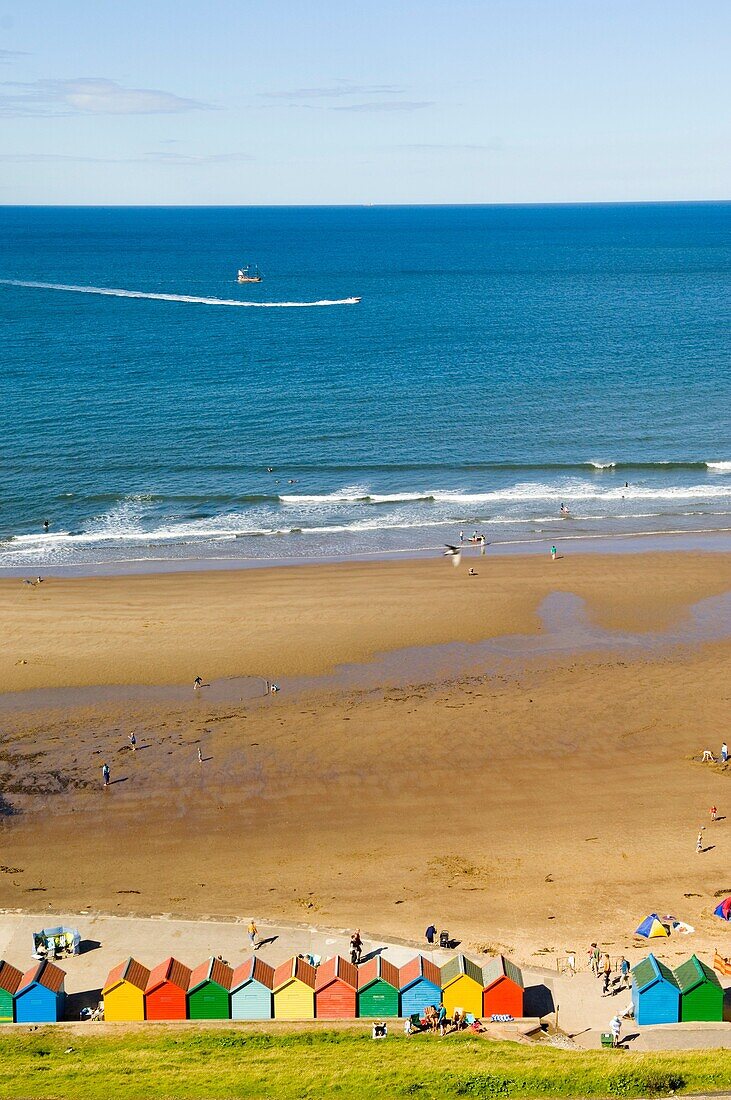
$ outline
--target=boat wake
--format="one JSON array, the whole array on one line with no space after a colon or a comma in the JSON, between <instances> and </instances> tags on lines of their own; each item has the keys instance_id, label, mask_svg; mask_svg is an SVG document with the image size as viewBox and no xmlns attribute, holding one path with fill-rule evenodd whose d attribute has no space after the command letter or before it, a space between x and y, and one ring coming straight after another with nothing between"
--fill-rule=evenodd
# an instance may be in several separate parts
<instances>
[{"instance_id":1,"label":"boat wake","mask_svg":"<svg viewBox=\"0 0 731 1100\"><path fill-rule=\"evenodd\" d=\"M22 280L0 279L0 284L19 287L128 298L157 300L219 306L253 308L302 308L350 305L360 302L360 297L351 297L333 300L266 302L231 300L198 296L137 291L123 289L59 284Z\"/></svg>"}]
</instances>

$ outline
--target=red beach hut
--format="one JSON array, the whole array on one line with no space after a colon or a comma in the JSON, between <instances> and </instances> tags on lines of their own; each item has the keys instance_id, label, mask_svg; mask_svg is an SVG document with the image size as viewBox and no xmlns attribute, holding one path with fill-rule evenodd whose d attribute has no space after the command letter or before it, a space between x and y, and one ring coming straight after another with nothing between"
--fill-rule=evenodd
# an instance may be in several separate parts
<instances>
[{"instance_id":1,"label":"red beach hut","mask_svg":"<svg viewBox=\"0 0 731 1100\"><path fill-rule=\"evenodd\" d=\"M516 1018L522 1018L524 1010L524 983L521 970L517 966L502 955L498 955L483 966L483 1014L485 1018L495 1015L510 1015Z\"/></svg>"},{"instance_id":2,"label":"red beach hut","mask_svg":"<svg viewBox=\"0 0 731 1100\"><path fill-rule=\"evenodd\" d=\"M356 966L340 956L335 956L322 964L317 968L315 987L315 1014L317 1019L351 1019L357 1017L357 997L358 971Z\"/></svg>"},{"instance_id":3,"label":"red beach hut","mask_svg":"<svg viewBox=\"0 0 731 1100\"><path fill-rule=\"evenodd\" d=\"M174 958L170 957L152 970L145 991L145 1015L147 1020L185 1020L187 1016L187 991L189 987L192 970Z\"/></svg>"}]
</instances>

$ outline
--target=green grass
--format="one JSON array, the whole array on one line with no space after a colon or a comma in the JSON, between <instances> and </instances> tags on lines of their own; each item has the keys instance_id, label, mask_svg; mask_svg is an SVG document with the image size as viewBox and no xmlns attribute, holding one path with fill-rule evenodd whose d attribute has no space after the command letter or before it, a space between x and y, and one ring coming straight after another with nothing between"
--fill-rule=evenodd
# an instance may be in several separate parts
<instances>
[{"instance_id":1,"label":"green grass","mask_svg":"<svg viewBox=\"0 0 731 1100\"><path fill-rule=\"evenodd\" d=\"M573 1052L548 1047L489 1042L475 1037L394 1036L376 1043L360 1030L257 1028L248 1026L196 1029L149 1025L134 1029L88 1024L84 1029L55 1027L30 1032L14 1028L0 1033L0 1098L47 1100L155 1100L159 1098L225 1100L236 1098L367 1098L416 1097L420 1100L492 1097L635 1097L675 1091L703 1092L728 1088L731 1083L731 1051L636 1054L620 1051Z\"/></svg>"}]
</instances>

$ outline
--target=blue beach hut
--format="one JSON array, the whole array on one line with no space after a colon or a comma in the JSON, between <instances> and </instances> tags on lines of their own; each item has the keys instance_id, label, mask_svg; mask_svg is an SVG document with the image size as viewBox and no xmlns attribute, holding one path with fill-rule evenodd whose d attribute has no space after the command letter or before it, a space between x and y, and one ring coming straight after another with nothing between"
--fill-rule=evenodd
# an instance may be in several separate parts
<instances>
[{"instance_id":1,"label":"blue beach hut","mask_svg":"<svg viewBox=\"0 0 731 1100\"><path fill-rule=\"evenodd\" d=\"M234 969L231 987L231 1020L260 1020L273 1018L273 998L274 968L257 957L252 957Z\"/></svg>"},{"instance_id":2,"label":"blue beach hut","mask_svg":"<svg viewBox=\"0 0 731 1100\"><path fill-rule=\"evenodd\" d=\"M24 974L15 996L15 1023L39 1023L56 1022L62 1019L65 997L64 986L65 972L46 959Z\"/></svg>"},{"instance_id":3,"label":"blue beach hut","mask_svg":"<svg viewBox=\"0 0 731 1100\"><path fill-rule=\"evenodd\" d=\"M671 1023L678 1023L680 1019L680 1003L681 991L677 980L671 969L650 954L632 969L632 997L637 1025L644 1025Z\"/></svg>"},{"instance_id":4,"label":"blue beach hut","mask_svg":"<svg viewBox=\"0 0 731 1100\"><path fill-rule=\"evenodd\" d=\"M399 969L398 978L401 1000L401 1017L407 1017L417 1014L422 1018L427 1007L431 1005L438 1006L442 998L440 969L437 965L421 955L418 955Z\"/></svg>"}]
</instances>

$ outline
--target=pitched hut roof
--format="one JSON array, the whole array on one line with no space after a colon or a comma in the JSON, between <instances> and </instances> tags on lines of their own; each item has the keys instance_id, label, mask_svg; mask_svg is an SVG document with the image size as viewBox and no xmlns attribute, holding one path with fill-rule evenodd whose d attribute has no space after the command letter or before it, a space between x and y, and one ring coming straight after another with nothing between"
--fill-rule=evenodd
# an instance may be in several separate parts
<instances>
[{"instance_id":1,"label":"pitched hut roof","mask_svg":"<svg viewBox=\"0 0 731 1100\"><path fill-rule=\"evenodd\" d=\"M154 968L150 973L145 992L149 993L164 983L168 982L187 992L190 983L191 969L172 957L169 957Z\"/></svg>"},{"instance_id":2,"label":"pitched hut roof","mask_svg":"<svg viewBox=\"0 0 731 1100\"><path fill-rule=\"evenodd\" d=\"M275 969L258 957L250 957L233 970L231 987L232 992L248 981L253 979L269 989L273 989Z\"/></svg>"},{"instance_id":3,"label":"pitched hut roof","mask_svg":"<svg viewBox=\"0 0 731 1100\"><path fill-rule=\"evenodd\" d=\"M275 991L292 979L297 979L314 989L316 981L316 969L303 959L296 956L277 966L275 970L273 987Z\"/></svg>"},{"instance_id":4,"label":"pitched hut roof","mask_svg":"<svg viewBox=\"0 0 731 1100\"><path fill-rule=\"evenodd\" d=\"M23 978L22 972L4 960L0 960L0 989L12 995L16 993Z\"/></svg>"},{"instance_id":5,"label":"pitched hut roof","mask_svg":"<svg viewBox=\"0 0 731 1100\"><path fill-rule=\"evenodd\" d=\"M121 982L125 981L144 992L150 977L150 970L132 957L121 962L109 972L104 987L105 992Z\"/></svg>"},{"instance_id":6,"label":"pitched hut roof","mask_svg":"<svg viewBox=\"0 0 731 1100\"><path fill-rule=\"evenodd\" d=\"M720 983L716 975L710 967L709 967L694 955L687 961L676 968L674 972L676 981L682 993L685 994L691 991L703 982L709 981L713 984L720 987Z\"/></svg>"},{"instance_id":7,"label":"pitched hut roof","mask_svg":"<svg viewBox=\"0 0 731 1100\"><path fill-rule=\"evenodd\" d=\"M482 969L482 978L484 989L488 988L502 977L506 977L521 988L525 988L520 968L502 955L498 955L486 963Z\"/></svg>"},{"instance_id":8,"label":"pitched hut roof","mask_svg":"<svg viewBox=\"0 0 731 1100\"><path fill-rule=\"evenodd\" d=\"M378 955L369 960L358 969L358 988L362 989L380 979L399 990L399 970L395 965Z\"/></svg>"},{"instance_id":9,"label":"pitched hut roof","mask_svg":"<svg viewBox=\"0 0 731 1100\"><path fill-rule=\"evenodd\" d=\"M211 957L194 969L191 973L188 990L192 991L206 982L214 982L226 990L230 990L233 976L233 969L217 957Z\"/></svg>"},{"instance_id":10,"label":"pitched hut roof","mask_svg":"<svg viewBox=\"0 0 731 1100\"><path fill-rule=\"evenodd\" d=\"M660 978L664 979L679 988L675 975L666 965L658 960L654 955L650 954L632 969L632 975L638 990L641 991Z\"/></svg>"},{"instance_id":11,"label":"pitched hut roof","mask_svg":"<svg viewBox=\"0 0 731 1100\"><path fill-rule=\"evenodd\" d=\"M24 990L34 983L42 986L57 994L62 988L65 977L65 972L48 960L43 960L22 976L19 992Z\"/></svg>"},{"instance_id":12,"label":"pitched hut roof","mask_svg":"<svg viewBox=\"0 0 731 1100\"><path fill-rule=\"evenodd\" d=\"M399 988L403 989L417 980L423 978L439 988L441 981L440 969L435 963L421 955L417 955L411 960L399 968L398 973Z\"/></svg>"},{"instance_id":13,"label":"pitched hut roof","mask_svg":"<svg viewBox=\"0 0 731 1100\"><path fill-rule=\"evenodd\" d=\"M464 955L457 955L445 963L441 968L441 981L443 989L459 977L463 975L471 979L482 988L482 970L478 965Z\"/></svg>"},{"instance_id":14,"label":"pitched hut roof","mask_svg":"<svg viewBox=\"0 0 731 1100\"><path fill-rule=\"evenodd\" d=\"M354 990L358 988L359 975L357 966L337 954L323 963L316 969L315 989L319 991L337 979L342 981Z\"/></svg>"}]
</instances>

